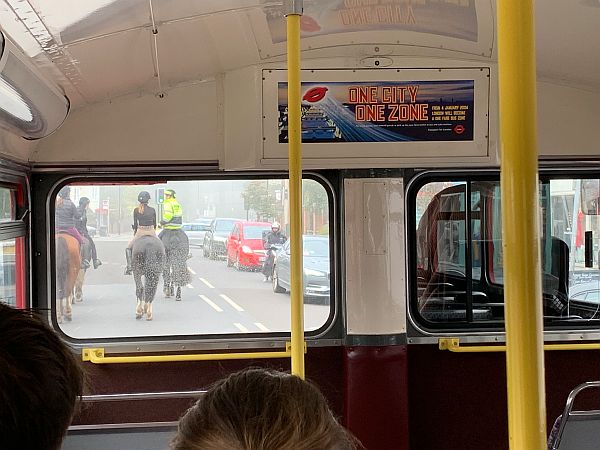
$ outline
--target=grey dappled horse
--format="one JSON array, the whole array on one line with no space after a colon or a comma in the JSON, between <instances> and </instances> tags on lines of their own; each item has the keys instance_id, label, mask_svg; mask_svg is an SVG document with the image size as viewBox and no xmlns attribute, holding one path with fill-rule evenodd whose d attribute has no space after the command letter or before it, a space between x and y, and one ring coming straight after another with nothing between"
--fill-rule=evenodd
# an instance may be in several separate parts
<instances>
[{"instance_id":1,"label":"grey dappled horse","mask_svg":"<svg viewBox=\"0 0 600 450\"><path fill-rule=\"evenodd\" d=\"M163 273L164 283L164 293L166 297L170 297L174 295L174 287L177 286L176 300L181 300L181 287L189 283L189 274L186 263L189 252L189 241L187 236L184 231L180 230L163 230L160 236L165 248L166 256L166 262Z\"/></svg>"},{"instance_id":2,"label":"grey dappled horse","mask_svg":"<svg viewBox=\"0 0 600 450\"><path fill-rule=\"evenodd\" d=\"M159 279L165 265L165 249L161 240L153 236L141 236L134 241L132 249L132 265L133 275L136 287L136 296L137 300L136 311L136 319L141 319L144 314L146 314L146 320L152 320L152 302L156 293Z\"/></svg>"}]
</instances>

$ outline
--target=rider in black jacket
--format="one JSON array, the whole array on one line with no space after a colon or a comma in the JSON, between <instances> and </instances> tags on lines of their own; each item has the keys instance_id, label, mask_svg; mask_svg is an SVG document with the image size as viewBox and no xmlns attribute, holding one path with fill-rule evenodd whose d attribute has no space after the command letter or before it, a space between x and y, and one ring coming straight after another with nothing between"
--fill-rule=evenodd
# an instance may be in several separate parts
<instances>
[{"instance_id":1,"label":"rider in black jacket","mask_svg":"<svg viewBox=\"0 0 600 450\"><path fill-rule=\"evenodd\" d=\"M95 244L87 228L87 209L90 203L90 199L86 197L81 197L79 201L79 206L76 208L78 213L75 217L75 227L83 237L84 237L88 240L90 247L93 266L96 270L102 263L97 257L97 252Z\"/></svg>"},{"instance_id":2,"label":"rider in black jacket","mask_svg":"<svg viewBox=\"0 0 600 450\"><path fill-rule=\"evenodd\" d=\"M276 221L271 224L271 231L265 234L263 238L263 246L267 251L267 258L263 266L262 272L264 276L264 281L267 282L272 275L275 253L273 248L283 245L287 238L281 231L280 224Z\"/></svg>"}]
</instances>

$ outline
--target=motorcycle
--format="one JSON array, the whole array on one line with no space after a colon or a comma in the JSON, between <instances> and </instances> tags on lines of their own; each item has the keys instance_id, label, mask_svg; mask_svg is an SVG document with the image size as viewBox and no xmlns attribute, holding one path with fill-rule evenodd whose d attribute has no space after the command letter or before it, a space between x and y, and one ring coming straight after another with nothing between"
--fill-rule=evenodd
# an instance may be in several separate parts
<instances>
[{"instance_id":1,"label":"motorcycle","mask_svg":"<svg viewBox=\"0 0 600 450\"><path fill-rule=\"evenodd\" d=\"M273 270L275 258L276 253L283 247L279 244L270 244L270 247L266 248L267 252L265 260L261 271L265 278L265 282L273 278Z\"/></svg>"}]
</instances>

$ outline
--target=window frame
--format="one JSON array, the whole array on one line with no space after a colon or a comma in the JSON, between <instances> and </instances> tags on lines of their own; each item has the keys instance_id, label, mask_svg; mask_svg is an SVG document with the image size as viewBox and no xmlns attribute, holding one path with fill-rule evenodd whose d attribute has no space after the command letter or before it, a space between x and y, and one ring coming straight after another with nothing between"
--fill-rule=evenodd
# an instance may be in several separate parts
<instances>
[{"instance_id":1,"label":"window frame","mask_svg":"<svg viewBox=\"0 0 600 450\"><path fill-rule=\"evenodd\" d=\"M40 294L43 289L42 302L51 310L49 321L62 338L75 348L81 348L97 345L117 348L121 351L136 351L134 352L181 350L183 344L187 350L263 348L282 348L290 337L290 332L217 334L193 335L174 335L115 337L106 337L82 339L74 338L63 332L56 320L54 235L54 201L58 192L64 185L74 183L84 183L88 184L101 183L129 184L145 182L220 180L285 179L288 173L276 172L267 172L221 173L194 171L185 172L165 170L160 172L152 171L141 173L137 169L131 168L131 173L115 172L87 174L59 173L47 173L40 181L44 185L35 201L36 213L42 206L45 218L43 229L36 227L36 235L44 235L48 256L45 260L44 269L48 271L47 281L40 286ZM324 324L316 330L305 331L307 341L319 341L321 345L339 345L343 329L339 280L338 246L335 239L339 235L337 193L335 192L336 180L331 178L331 174L322 174L315 172L305 172L302 178L314 180L322 186L327 196L329 205L328 217L329 221L331 259L330 266L332 277L329 314ZM216 225L214 219L211 224L213 231Z\"/></svg>"},{"instance_id":2,"label":"window frame","mask_svg":"<svg viewBox=\"0 0 600 450\"><path fill-rule=\"evenodd\" d=\"M13 220L0 221L0 241L15 240L15 307L19 309L31 307L30 294L30 278L29 265L30 241L28 232L29 228L29 185L27 172L18 169L14 171L1 167L0 172L0 189L7 189L11 191L11 200L14 204L14 216Z\"/></svg>"},{"instance_id":3,"label":"window frame","mask_svg":"<svg viewBox=\"0 0 600 450\"><path fill-rule=\"evenodd\" d=\"M478 169L467 172L456 170L426 171L415 174L407 183L406 194L406 210L408 274L408 315L409 319L416 329L426 334L455 333L504 333L504 320L499 321L463 323L445 322L433 322L426 319L419 313L418 306L419 297L417 282L417 241L416 202L417 194L422 187L429 183L436 182L467 182L467 184L480 181L500 182L500 171L496 169ZM549 184L551 180L572 179L600 178L600 170L596 167L570 167L566 169L561 167L551 166L539 168L539 186L543 187L544 183ZM544 321L544 332L549 333L555 332L562 333L569 331L582 331L590 333L600 333L600 320L593 323L586 323L584 319L573 323L558 317L550 321ZM489 284L503 289L502 285L489 276L486 270L485 276ZM465 279L472 281L472 276Z\"/></svg>"}]
</instances>

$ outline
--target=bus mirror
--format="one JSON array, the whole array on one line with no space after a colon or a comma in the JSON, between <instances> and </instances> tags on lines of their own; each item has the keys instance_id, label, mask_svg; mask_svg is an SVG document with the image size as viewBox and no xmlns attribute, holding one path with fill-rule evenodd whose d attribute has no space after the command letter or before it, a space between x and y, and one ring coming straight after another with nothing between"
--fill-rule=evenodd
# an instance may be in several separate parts
<instances>
[{"instance_id":1,"label":"bus mirror","mask_svg":"<svg viewBox=\"0 0 600 450\"><path fill-rule=\"evenodd\" d=\"M581 187L580 191L581 197L581 209L584 215L600 215L599 205L600 207L600 180L596 179L592 179L590 180L581 180Z\"/></svg>"}]
</instances>

